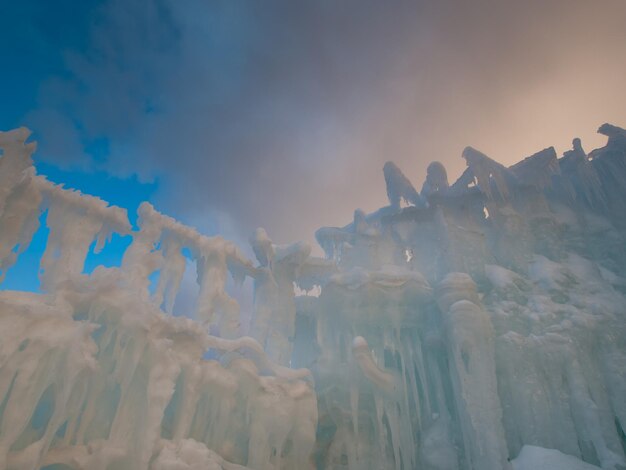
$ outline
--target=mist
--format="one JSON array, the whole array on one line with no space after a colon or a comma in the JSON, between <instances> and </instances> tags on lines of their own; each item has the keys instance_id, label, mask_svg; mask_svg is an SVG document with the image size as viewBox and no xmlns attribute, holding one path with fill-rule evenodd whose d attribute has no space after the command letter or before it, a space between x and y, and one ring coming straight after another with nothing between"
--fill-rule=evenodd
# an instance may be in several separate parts
<instances>
[{"instance_id":1,"label":"mist","mask_svg":"<svg viewBox=\"0 0 626 470\"><path fill-rule=\"evenodd\" d=\"M123 177L137 174L143 181L159 180L156 207L201 227L210 218L218 231L242 240L257 226L273 227L270 236L282 243L300 239L311 241L316 227L348 223L355 208L371 211L386 204L382 167L386 160L394 160L416 187L420 187L429 161L441 160L453 181L465 167L459 153L468 144L507 165L553 144L560 154L569 147L573 137L581 137L587 151L604 144L594 131L605 121L626 124L626 102L618 91L626 81L626 3L620 1L561 0L516 2L488 0L468 2L453 1L377 2L373 1L269 2L137 1L108 0L94 8L84 50L64 51L66 73L46 79L40 86L38 104L23 120L37 132L42 159L65 168L98 169ZM107 150L94 155L93 144L103 142Z\"/></svg>"}]
</instances>

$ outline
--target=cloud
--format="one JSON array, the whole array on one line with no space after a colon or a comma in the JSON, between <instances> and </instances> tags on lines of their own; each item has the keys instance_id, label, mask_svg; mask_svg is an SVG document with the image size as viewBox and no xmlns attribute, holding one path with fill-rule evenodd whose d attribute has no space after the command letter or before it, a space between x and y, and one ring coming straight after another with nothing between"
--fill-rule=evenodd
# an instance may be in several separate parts
<instances>
[{"instance_id":1,"label":"cloud","mask_svg":"<svg viewBox=\"0 0 626 470\"><path fill-rule=\"evenodd\" d=\"M382 167L386 160L393 159L419 187L429 161L441 160L454 177L462 171L461 149L469 144L508 164L551 144L563 151L576 134L588 143L598 125L607 120L626 125L625 80L626 4L619 0L596 2L577 0L526 1L478 0L470 2L447 0L381 2L366 0L299 2L288 1L252 2L236 1L110 0L100 5L85 48L66 55L67 75L48 80L41 88L40 107L29 116L41 136L43 156L60 164L97 165L117 175L137 174L143 179L160 178L157 206L189 222L229 220L227 230L246 234L260 224L281 242L311 238L317 226L347 223L356 207L372 210L386 204ZM89 142L104 137L109 141L109 157L85 161Z\"/></svg>"}]
</instances>

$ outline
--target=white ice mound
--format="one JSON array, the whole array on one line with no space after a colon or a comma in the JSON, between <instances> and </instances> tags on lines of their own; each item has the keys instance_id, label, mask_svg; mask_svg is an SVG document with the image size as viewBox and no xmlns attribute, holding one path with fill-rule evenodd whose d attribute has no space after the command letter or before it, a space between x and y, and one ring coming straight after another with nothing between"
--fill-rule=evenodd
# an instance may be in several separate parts
<instances>
[{"instance_id":1,"label":"white ice mound","mask_svg":"<svg viewBox=\"0 0 626 470\"><path fill-rule=\"evenodd\" d=\"M526 445L522 449L518 457L512 461L514 470L598 470L600 467L586 463L577 458L562 453L553 449L546 449L541 447Z\"/></svg>"},{"instance_id":2,"label":"white ice mound","mask_svg":"<svg viewBox=\"0 0 626 470\"><path fill-rule=\"evenodd\" d=\"M156 457L151 466L151 470L246 470L250 468L227 462L216 453L207 448L204 444L198 442L192 439L184 439L176 443L171 441L163 440L160 442L161 447Z\"/></svg>"}]
</instances>

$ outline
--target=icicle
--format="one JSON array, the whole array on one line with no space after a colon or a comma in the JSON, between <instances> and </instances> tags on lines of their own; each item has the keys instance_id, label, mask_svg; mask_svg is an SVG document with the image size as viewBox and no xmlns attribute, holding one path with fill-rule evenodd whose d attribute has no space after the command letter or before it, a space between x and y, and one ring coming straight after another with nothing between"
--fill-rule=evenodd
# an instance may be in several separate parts
<instances>
[{"instance_id":1,"label":"icicle","mask_svg":"<svg viewBox=\"0 0 626 470\"><path fill-rule=\"evenodd\" d=\"M592 162L591 163L582 147L580 139L575 138L572 143L573 149L565 152L562 159L559 160L560 171L562 176L560 180L564 186L571 200L576 202L579 197L579 191L584 196L584 200L591 206L606 205L606 199L600 178Z\"/></svg>"},{"instance_id":2,"label":"icicle","mask_svg":"<svg viewBox=\"0 0 626 470\"><path fill-rule=\"evenodd\" d=\"M476 180L477 187L491 200L493 197L491 186L492 179L500 195L506 201L509 197L510 191L506 180L507 174L507 170L505 167L491 159L484 154L470 147L466 147L463 152L462 155Z\"/></svg>"},{"instance_id":3,"label":"icicle","mask_svg":"<svg viewBox=\"0 0 626 470\"><path fill-rule=\"evenodd\" d=\"M286 246L274 246L263 229L258 229L254 237L251 241L260 266L251 272L254 281L254 314L250 332L262 344L271 358L278 363L285 365L289 364L293 346L292 342L295 330L296 311L294 283L305 288L310 288L316 283L321 284L335 269L335 264L326 260L310 257L311 246L302 242Z\"/></svg>"},{"instance_id":4,"label":"icicle","mask_svg":"<svg viewBox=\"0 0 626 470\"><path fill-rule=\"evenodd\" d=\"M66 190L49 182L45 178L36 177L34 182L43 194L48 206L47 224L50 229L49 237L45 252L41 260L42 276L42 287L47 290L54 290L65 281L70 280L83 272L84 262L92 242L103 233L107 234L113 231L123 234L130 232L130 227L125 210L117 207L109 207L107 203L98 198L84 195L78 191Z\"/></svg>"},{"instance_id":5,"label":"icicle","mask_svg":"<svg viewBox=\"0 0 626 470\"><path fill-rule=\"evenodd\" d=\"M377 388L387 393L392 393L397 390L397 384L394 376L389 372L381 369L374 361L369 350L368 342L362 337L358 336L354 338L352 345L354 359L367 379L371 381Z\"/></svg>"},{"instance_id":6,"label":"icicle","mask_svg":"<svg viewBox=\"0 0 626 470\"><path fill-rule=\"evenodd\" d=\"M236 337L239 327L239 304L225 292L228 272L228 260L232 257L237 258L241 256L230 243L219 237L201 239L194 249L198 274L198 283L200 287L196 315L207 326L215 325L219 328L222 335L228 338Z\"/></svg>"},{"instance_id":7,"label":"icicle","mask_svg":"<svg viewBox=\"0 0 626 470\"><path fill-rule=\"evenodd\" d=\"M158 214L149 203L143 202L138 209L138 219L139 231L133 234L133 241L124 254L121 269L125 274L129 282L137 291L141 298L146 299L149 297L149 289L150 283L149 276L158 269L163 263L161 253L156 250L162 234L162 225L159 223Z\"/></svg>"},{"instance_id":8,"label":"icicle","mask_svg":"<svg viewBox=\"0 0 626 470\"><path fill-rule=\"evenodd\" d=\"M551 187L552 183L552 178L560 173L559 165L554 147L549 147L528 157L514 165L508 168L521 184L535 187L541 190Z\"/></svg>"},{"instance_id":9,"label":"icicle","mask_svg":"<svg viewBox=\"0 0 626 470\"><path fill-rule=\"evenodd\" d=\"M402 201L415 206L420 207L424 206L424 201L408 179L393 162L389 161L384 164L383 170L387 189L387 193L390 204L394 209L400 209Z\"/></svg>"},{"instance_id":10,"label":"icicle","mask_svg":"<svg viewBox=\"0 0 626 470\"><path fill-rule=\"evenodd\" d=\"M33 235L39 227L40 206L42 199L40 192L32 182L32 170L28 176L23 179L14 189L5 202L4 211L0 211L0 283L4 278L6 272L15 262L17 258L29 245Z\"/></svg>"},{"instance_id":11,"label":"icicle","mask_svg":"<svg viewBox=\"0 0 626 470\"><path fill-rule=\"evenodd\" d=\"M31 154L36 150L36 143L25 143L31 133L27 128L21 128L7 132L0 132L0 214L3 213L7 199L13 191L15 187L22 183L23 178L31 176L32 172L28 175L26 171L32 164Z\"/></svg>"},{"instance_id":12,"label":"icicle","mask_svg":"<svg viewBox=\"0 0 626 470\"><path fill-rule=\"evenodd\" d=\"M162 261L162 265L157 287L154 297L154 303L159 306L165 301L165 312L172 314L176 296L179 290L186 266L185 258L182 253L182 246L180 240L173 236L166 236L162 243L162 250L164 253Z\"/></svg>"}]
</instances>

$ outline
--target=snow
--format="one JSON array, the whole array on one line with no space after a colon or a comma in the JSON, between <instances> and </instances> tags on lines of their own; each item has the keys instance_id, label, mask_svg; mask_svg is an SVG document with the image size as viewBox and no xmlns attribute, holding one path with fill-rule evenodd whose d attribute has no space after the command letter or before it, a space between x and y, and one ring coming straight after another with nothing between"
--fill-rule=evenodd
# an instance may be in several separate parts
<instances>
[{"instance_id":1,"label":"snow","mask_svg":"<svg viewBox=\"0 0 626 470\"><path fill-rule=\"evenodd\" d=\"M555 449L547 449L530 445L525 445L519 455L512 461L514 470L592 470L600 468L594 465L591 465L569 455L564 454Z\"/></svg>"},{"instance_id":2,"label":"snow","mask_svg":"<svg viewBox=\"0 0 626 470\"><path fill-rule=\"evenodd\" d=\"M538 470L548 468L625 470L626 466L626 208L623 182L626 177L626 130L605 124L600 131L610 138L607 146L586 154L580 141L559 160L551 147L507 168L469 146L463 153L469 169L450 187L442 164L430 164L421 194L391 161L383 169L390 205L368 214L356 209L350 224L319 229L315 235L327 258L313 257L308 243L275 244L262 227L250 236L252 261L239 246L219 236L210 237L163 214L146 202L138 208L138 229L131 228L126 211L88 195L50 183L34 169L26 128L0 134L0 283L29 244L45 210L50 234L41 261L42 293L0 290L0 470L27 470L46 467L105 470L254 469ZM119 267L98 266L90 275L83 273L89 249L101 250L114 233L132 238ZM195 310L172 315L188 266L195 268L198 299ZM242 326L239 301L229 290L230 279L246 288L252 284L254 298L249 326Z\"/></svg>"}]
</instances>

